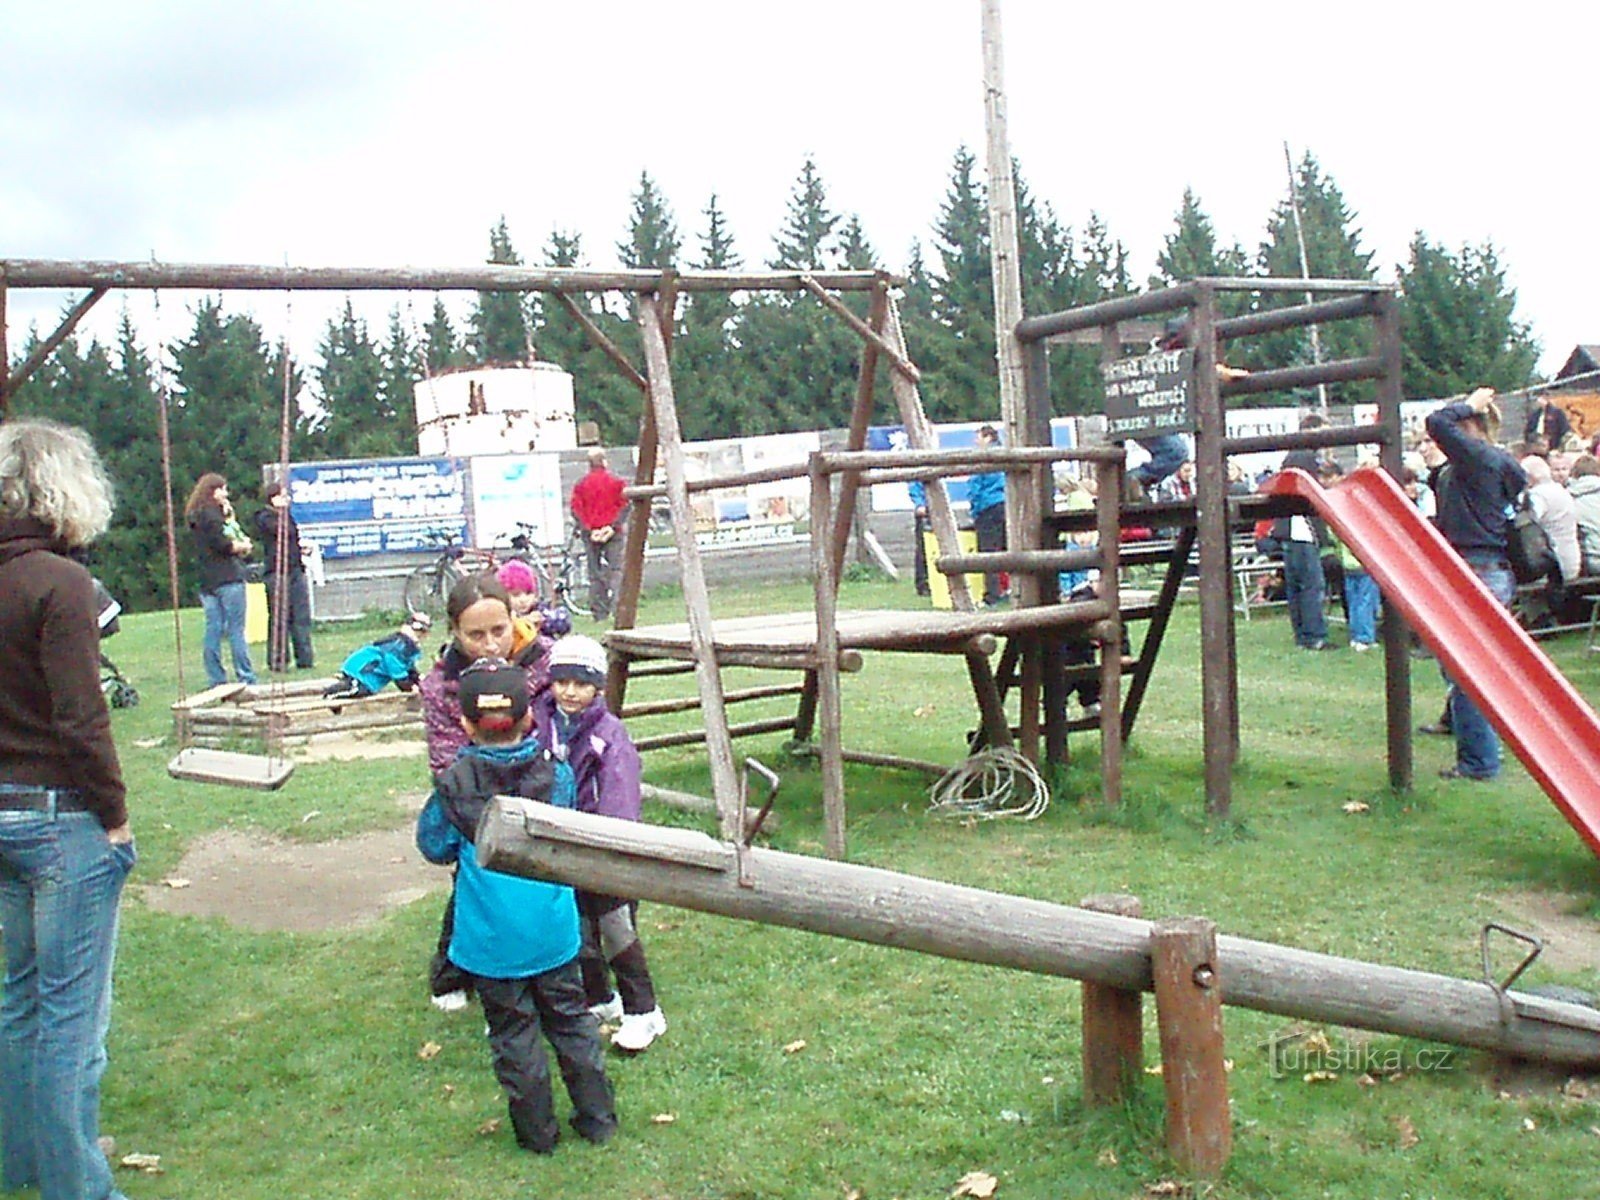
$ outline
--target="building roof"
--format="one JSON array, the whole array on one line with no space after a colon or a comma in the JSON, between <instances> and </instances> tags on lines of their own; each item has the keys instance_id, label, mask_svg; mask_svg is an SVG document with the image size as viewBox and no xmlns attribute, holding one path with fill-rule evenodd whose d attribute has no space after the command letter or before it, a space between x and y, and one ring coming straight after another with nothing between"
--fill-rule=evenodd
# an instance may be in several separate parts
<instances>
[{"instance_id":1,"label":"building roof","mask_svg":"<svg viewBox=\"0 0 1600 1200\"><path fill-rule=\"evenodd\" d=\"M1580 344L1575 347L1562 367L1553 378L1557 381L1571 377L1600 371L1600 344Z\"/></svg>"}]
</instances>

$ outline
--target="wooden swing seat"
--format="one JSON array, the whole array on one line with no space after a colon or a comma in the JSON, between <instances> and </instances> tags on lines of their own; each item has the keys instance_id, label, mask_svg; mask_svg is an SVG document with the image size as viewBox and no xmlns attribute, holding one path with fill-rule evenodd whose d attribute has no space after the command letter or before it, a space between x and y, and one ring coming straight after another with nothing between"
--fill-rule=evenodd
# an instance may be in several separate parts
<instances>
[{"instance_id":1,"label":"wooden swing seat","mask_svg":"<svg viewBox=\"0 0 1600 1200\"><path fill-rule=\"evenodd\" d=\"M279 789L293 774L294 764L285 758L191 746L180 751L168 764L168 775L176 779L268 791Z\"/></svg>"}]
</instances>

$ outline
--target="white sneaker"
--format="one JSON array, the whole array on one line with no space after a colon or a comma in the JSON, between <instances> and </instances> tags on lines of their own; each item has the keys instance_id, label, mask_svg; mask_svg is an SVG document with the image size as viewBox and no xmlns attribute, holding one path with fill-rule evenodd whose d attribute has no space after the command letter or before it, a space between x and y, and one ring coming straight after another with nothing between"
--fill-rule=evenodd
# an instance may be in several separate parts
<instances>
[{"instance_id":1,"label":"white sneaker","mask_svg":"<svg viewBox=\"0 0 1600 1200\"><path fill-rule=\"evenodd\" d=\"M630 1052L644 1051L655 1039L666 1031L667 1024L661 1009L657 1007L649 1012L637 1014L622 1014L620 1028L612 1035L611 1044L619 1049Z\"/></svg>"},{"instance_id":2,"label":"white sneaker","mask_svg":"<svg viewBox=\"0 0 1600 1200\"><path fill-rule=\"evenodd\" d=\"M607 1000L599 1004L591 1005L588 1011L602 1023L616 1023L624 1017L623 1001L618 993L612 992Z\"/></svg>"},{"instance_id":3,"label":"white sneaker","mask_svg":"<svg viewBox=\"0 0 1600 1200\"><path fill-rule=\"evenodd\" d=\"M467 993L462 989L432 996L431 1002L435 1008L442 1012L451 1013L462 1011L468 1007L469 1001Z\"/></svg>"}]
</instances>

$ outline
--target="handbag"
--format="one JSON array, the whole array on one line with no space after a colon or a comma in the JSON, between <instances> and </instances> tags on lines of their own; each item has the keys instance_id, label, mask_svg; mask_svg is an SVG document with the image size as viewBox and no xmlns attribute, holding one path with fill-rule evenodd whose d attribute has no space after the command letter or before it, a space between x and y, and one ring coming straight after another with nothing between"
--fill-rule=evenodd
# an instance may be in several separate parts
<instances>
[{"instance_id":1,"label":"handbag","mask_svg":"<svg viewBox=\"0 0 1600 1200\"><path fill-rule=\"evenodd\" d=\"M1534 583L1546 578L1560 567L1548 535L1535 516L1525 494L1512 517L1508 532L1508 557L1515 580L1520 584Z\"/></svg>"}]
</instances>

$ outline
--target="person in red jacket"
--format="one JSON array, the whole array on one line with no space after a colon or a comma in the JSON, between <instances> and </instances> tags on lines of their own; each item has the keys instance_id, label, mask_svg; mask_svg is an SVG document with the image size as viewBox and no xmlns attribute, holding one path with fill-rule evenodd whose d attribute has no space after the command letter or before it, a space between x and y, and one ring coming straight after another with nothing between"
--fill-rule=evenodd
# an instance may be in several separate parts
<instances>
[{"instance_id":1,"label":"person in red jacket","mask_svg":"<svg viewBox=\"0 0 1600 1200\"><path fill-rule=\"evenodd\" d=\"M585 533L590 583L591 613L596 620L603 621L610 617L614 599L614 581L620 558L627 507L623 493L626 481L609 470L604 449L596 447L588 451L589 471L573 488L570 507L574 516Z\"/></svg>"}]
</instances>

